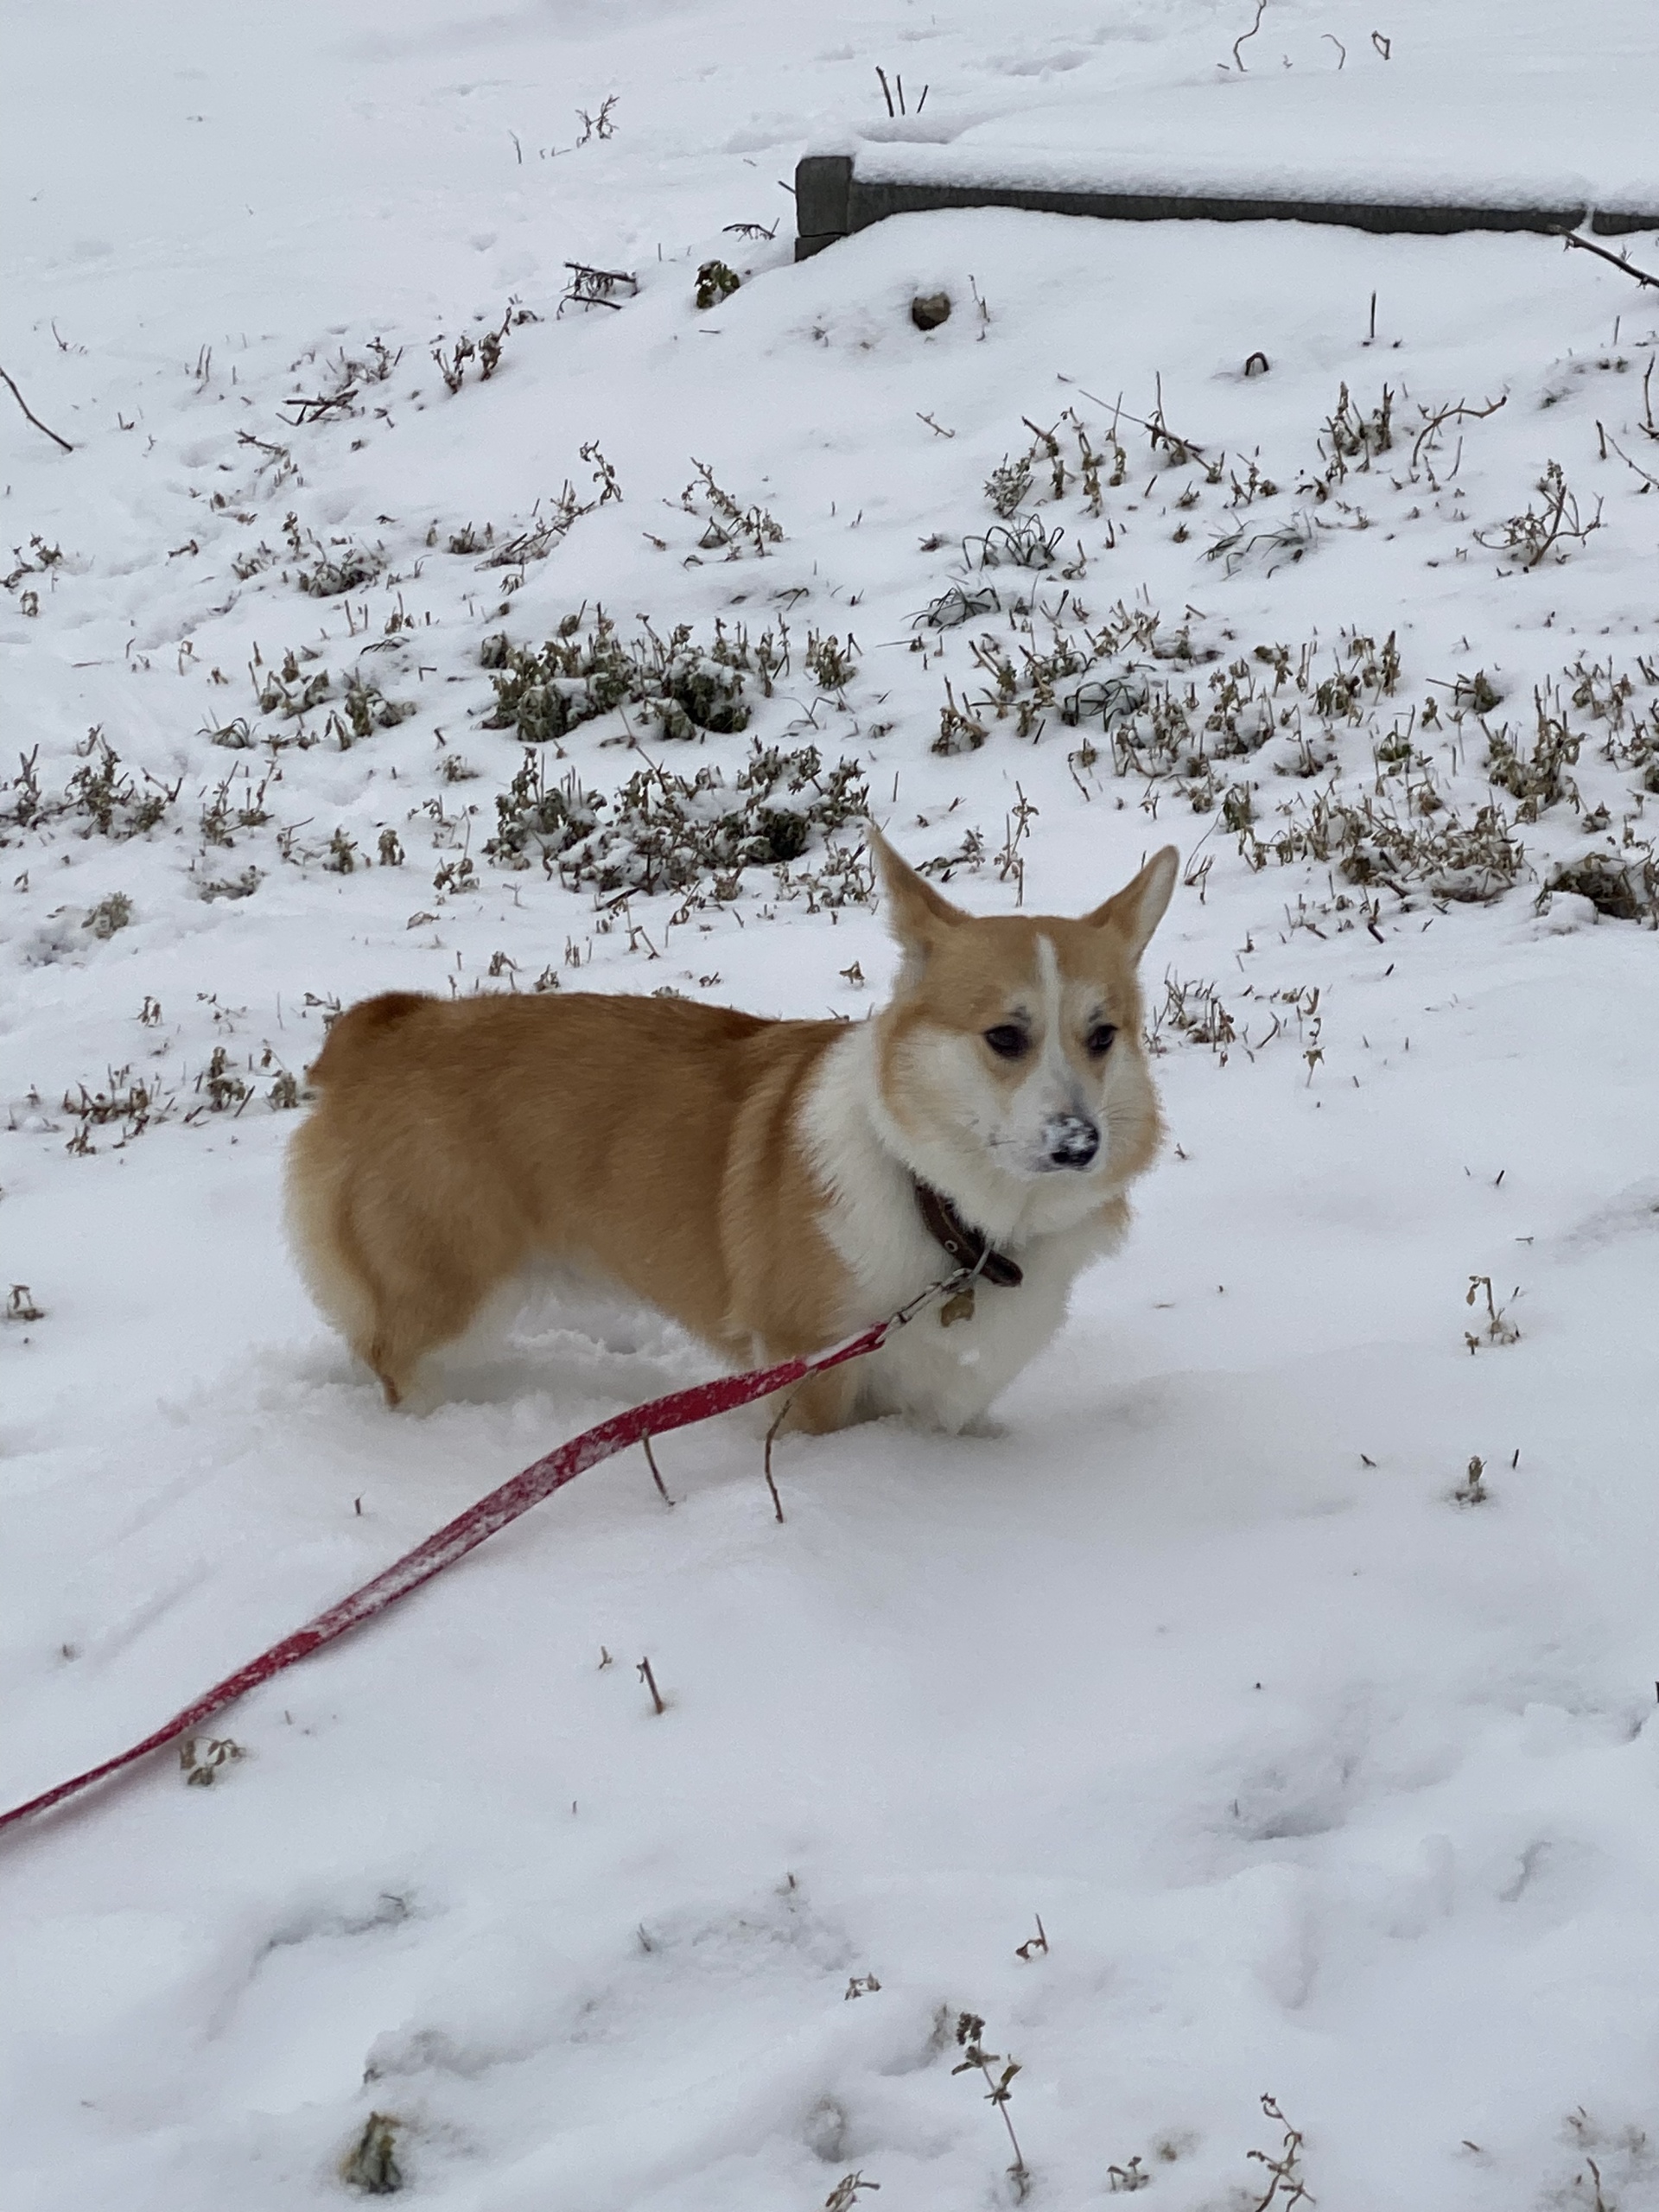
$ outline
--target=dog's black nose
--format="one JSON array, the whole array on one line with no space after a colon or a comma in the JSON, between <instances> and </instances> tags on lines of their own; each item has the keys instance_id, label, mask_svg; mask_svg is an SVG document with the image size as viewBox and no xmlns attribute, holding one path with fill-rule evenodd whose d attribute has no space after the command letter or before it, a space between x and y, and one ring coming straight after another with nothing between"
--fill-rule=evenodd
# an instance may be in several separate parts
<instances>
[{"instance_id":1,"label":"dog's black nose","mask_svg":"<svg viewBox=\"0 0 1659 2212\"><path fill-rule=\"evenodd\" d=\"M1096 1126L1087 1118L1076 1115L1059 1116L1049 1124L1045 1133L1050 1164L1056 1167L1086 1168L1094 1161L1099 1149L1100 1137Z\"/></svg>"}]
</instances>

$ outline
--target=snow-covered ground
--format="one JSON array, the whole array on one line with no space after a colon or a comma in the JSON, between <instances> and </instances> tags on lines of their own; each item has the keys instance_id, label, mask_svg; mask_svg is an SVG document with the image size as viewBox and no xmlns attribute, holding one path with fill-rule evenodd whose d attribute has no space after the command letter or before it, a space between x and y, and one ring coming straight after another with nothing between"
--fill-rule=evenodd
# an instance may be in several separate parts
<instances>
[{"instance_id":1,"label":"snow-covered ground","mask_svg":"<svg viewBox=\"0 0 1659 2212\"><path fill-rule=\"evenodd\" d=\"M947 1441L887 1424L781 1451L785 1524L771 1517L754 1421L690 1432L664 1447L671 1513L633 1458L594 1471L382 1622L227 1713L242 1758L194 1789L169 1759L6 1842L3 2042L12 2202L174 2212L330 2205L373 2113L416 2202L496 2212L946 2208L1012 2202L1011 2139L956 2031L977 2015L1037 2204L1085 2207L1147 2183L1170 2212L1266 2202L1370 2212L1656 2207L1659 1163L1653 826L1659 795L1659 293L1543 238L1090 225L1006 212L906 218L793 267L785 181L805 148L886 124L877 63L951 136L1077 151L1077 115L1143 98L1198 141L1251 5L877 6L825 26L753 2L464 9L450 0L245 10L31 2L10 10L3 364L65 455L0 394L6 544L0 1268L20 1317L3 1326L7 1803L112 1752L565 1434L709 1367L648 1316L544 1307L427 1419L394 1418L309 1309L281 1244L276 1189L297 1084L332 1007L379 988L668 989L773 1013L861 1014L892 969L830 775L978 911L1094 904L1171 836L1188 879L1147 958L1171 1143L1124 1255L1086 1279L1063 1339L1007 1396L1001 1436ZM1651 65L1646 6L1273 5L1229 89L1279 118L1397 65L1432 75L1445 111L1494 114L1492 69L1560 73L1562 168L1599 135L1587 88ZM602 606L637 696L531 750L486 719L549 637L588 654ZM785 756L769 799L809 819L780 874L712 830L760 744ZM698 710L739 685L747 728L677 738L647 622ZM572 262L638 279L558 314ZM719 257L742 288L700 313L696 272ZM954 312L924 336L909 302L942 289ZM1404 177L1446 150L1400 138Z\"/></svg>"}]
</instances>

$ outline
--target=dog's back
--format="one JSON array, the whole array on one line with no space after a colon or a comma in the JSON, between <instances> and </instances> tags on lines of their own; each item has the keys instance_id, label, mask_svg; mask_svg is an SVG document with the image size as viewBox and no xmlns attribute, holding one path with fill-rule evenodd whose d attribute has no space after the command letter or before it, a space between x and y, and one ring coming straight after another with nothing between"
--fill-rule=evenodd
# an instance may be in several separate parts
<instances>
[{"instance_id":1,"label":"dog's back","mask_svg":"<svg viewBox=\"0 0 1659 2212\"><path fill-rule=\"evenodd\" d=\"M321 1096L290 1151L289 1223L312 1292L397 1402L423 1352L461 1334L489 1294L540 1256L577 1268L650 1300L715 1344L741 1354L751 1348L745 1290L755 1182L800 1173L786 1135L801 1086L838 1024L776 1021L686 1001L581 994L447 1001L398 992L359 1003L337 1020L309 1076Z\"/></svg>"}]
</instances>

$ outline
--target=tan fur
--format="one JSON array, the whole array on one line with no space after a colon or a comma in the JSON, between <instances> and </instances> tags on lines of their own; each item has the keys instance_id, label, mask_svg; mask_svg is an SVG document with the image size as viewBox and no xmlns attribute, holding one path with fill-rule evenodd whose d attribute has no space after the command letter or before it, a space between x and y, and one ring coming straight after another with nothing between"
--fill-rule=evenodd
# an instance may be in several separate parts
<instances>
[{"instance_id":1,"label":"tan fur","mask_svg":"<svg viewBox=\"0 0 1659 2212\"><path fill-rule=\"evenodd\" d=\"M852 1253L833 1160L840 1126L820 1106L854 1033L837 1022L780 1021L671 1000L579 995L443 1001L399 992L359 1003L337 1020L309 1076L321 1098L292 1142L289 1168L289 1226L312 1294L397 1404L426 1354L461 1336L491 1298L537 1262L551 1262L649 1302L737 1363L810 1351L871 1319L865 1270ZM1172 855L1160 855L1125 893L1085 919L970 918L952 907L875 840L905 967L895 997L874 1024L882 1100L869 1102L877 1141L907 1156L914 1139L928 1177L956 1199L981 1194L973 1175L941 1174L934 1158L941 1139L975 1166L973 1133L955 1128L927 1039L986 1070L986 1098L1016 1077L978 1039L1058 966L1068 1015L1096 1008L1119 1026L1115 1077L1125 1122L1096 1198L1103 1224L1119 1224L1124 1184L1148 1163L1158 1138L1156 1111L1141 1053L1135 962L1167 897ZM847 1370L809 1387L793 1408L796 1426L833 1428L859 1408L859 1376ZM1044 1180L1090 1211L1085 1176L1032 1179L1032 1233L1043 1230ZM1018 1244L1022 1227L982 1204L966 1216ZM1099 1077L1071 1039L1080 1085Z\"/></svg>"},{"instance_id":2,"label":"tan fur","mask_svg":"<svg viewBox=\"0 0 1659 2212\"><path fill-rule=\"evenodd\" d=\"M1123 1143L1113 1179L1118 1186L1149 1167L1163 1134L1142 1046L1143 1009L1136 966L1163 906L1143 930L1140 911L1152 868L1175 858L1169 848L1123 891L1080 920L1040 916L972 918L956 908L877 841L895 932L911 953L911 967L890 1005L877 1017L883 1096L899 1124L936 1144L950 1122L947 1111L909 1048L919 1033L980 1035L1034 994L1039 938L1052 944L1077 1014L1093 1008L1116 1027L1114 1073L1128 1062L1137 1080L1127 1084L1119 1117ZM1080 1044L1086 1017L1070 1023L1064 1039L1066 1057L1085 1084L1095 1076ZM1022 1064L987 1059L986 1072L1002 1090L1013 1090L1023 1077ZM1019 1218L990 1212L982 1204L973 1214L979 1225L998 1235L1017 1235ZM962 1150L969 1149L973 1135L964 1132Z\"/></svg>"}]
</instances>

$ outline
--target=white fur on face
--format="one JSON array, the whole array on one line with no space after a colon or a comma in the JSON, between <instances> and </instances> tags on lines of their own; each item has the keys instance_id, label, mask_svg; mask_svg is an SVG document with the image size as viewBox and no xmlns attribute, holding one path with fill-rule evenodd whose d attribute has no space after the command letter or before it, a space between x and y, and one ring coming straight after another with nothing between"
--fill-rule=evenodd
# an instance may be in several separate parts
<instances>
[{"instance_id":1,"label":"white fur on face","mask_svg":"<svg viewBox=\"0 0 1659 2212\"><path fill-rule=\"evenodd\" d=\"M802 1135L828 1195L821 1225L858 1287L843 1315L847 1329L899 1306L942 1274L942 1255L920 1219L912 1177L918 1173L950 1193L979 1226L1017 1246L1026 1280L1014 1290L981 1286L973 1316L944 1331L930 1314L861 1365L861 1403L868 1413L899 1412L955 1432L980 1419L996 1395L1048 1342L1064 1318L1071 1282L1081 1268L1117 1247L1127 1226L1127 1205L1085 1176L1055 1177L1017 1186L1022 1192L1085 1190L1085 1213L1063 1222L1033 1220L1002 1205L983 1173L948 1183L944 1157L898 1128L882 1104L874 1038L869 1027L852 1028L828 1051L802 1116ZM958 1152L970 1165L976 1154L970 1144Z\"/></svg>"},{"instance_id":2,"label":"white fur on face","mask_svg":"<svg viewBox=\"0 0 1659 2212\"><path fill-rule=\"evenodd\" d=\"M1116 1042L1101 1061L1088 1058L1082 1042L1094 1020L1114 1018L1094 978L1066 976L1052 939L1037 936L1035 973L1010 992L1004 1019L1019 1018L1033 1047L1012 1084L994 1067L980 1035L921 1029L910 1034L894 1059L892 1094L880 1101L883 1118L917 1173L967 1203L977 1224L1005 1235L1054 1230L1082 1219L1116 1189L1120 1164L1139 1144L1155 1105L1148 1077L1135 1052ZM1055 1167L1051 1156L1055 1123L1068 1115L1090 1122L1099 1132L1100 1149L1088 1168Z\"/></svg>"},{"instance_id":3,"label":"white fur on face","mask_svg":"<svg viewBox=\"0 0 1659 2212\"><path fill-rule=\"evenodd\" d=\"M1036 939L1037 972L1026 988L1012 994L1006 1018L1024 1030L1033 1047L1013 1084L987 1065L986 1048L979 1037L963 1034L937 1038L925 1047L933 1076L949 1095L952 1120L978 1140L1003 1173L1023 1178L1051 1174L1049 1130L1058 1117L1067 1115L1092 1118L1086 1090L1067 1055L1063 1026L1065 990L1054 947L1047 937Z\"/></svg>"}]
</instances>

